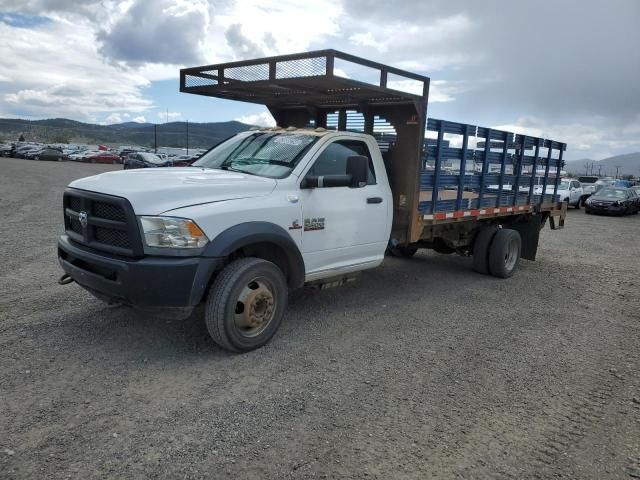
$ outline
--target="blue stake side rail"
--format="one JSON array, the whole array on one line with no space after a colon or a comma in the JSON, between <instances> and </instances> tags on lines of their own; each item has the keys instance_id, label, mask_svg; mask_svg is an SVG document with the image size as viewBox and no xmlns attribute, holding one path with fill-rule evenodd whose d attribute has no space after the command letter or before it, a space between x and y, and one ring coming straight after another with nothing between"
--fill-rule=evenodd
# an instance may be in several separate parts
<instances>
[{"instance_id":1,"label":"blue stake side rail","mask_svg":"<svg viewBox=\"0 0 640 480\"><path fill-rule=\"evenodd\" d=\"M420 183L420 195L419 210L425 220L435 220L473 216L520 213L536 210L558 210L562 208L557 192L566 144L551 140L482 127L429 118L426 130L437 133L437 140L425 142ZM549 190L553 184L553 195ZM476 144L475 148L470 148L472 143Z\"/></svg>"}]
</instances>

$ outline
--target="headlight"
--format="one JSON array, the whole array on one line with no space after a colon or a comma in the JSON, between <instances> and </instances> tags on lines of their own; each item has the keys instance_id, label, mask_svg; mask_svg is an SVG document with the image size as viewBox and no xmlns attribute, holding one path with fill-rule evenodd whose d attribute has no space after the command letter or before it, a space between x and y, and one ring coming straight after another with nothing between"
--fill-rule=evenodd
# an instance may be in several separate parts
<instances>
[{"instance_id":1,"label":"headlight","mask_svg":"<svg viewBox=\"0 0 640 480\"><path fill-rule=\"evenodd\" d=\"M585 204L587 204L587 205L592 203L592 201L591 197L589 197L585 200Z\"/></svg>"},{"instance_id":2,"label":"headlight","mask_svg":"<svg viewBox=\"0 0 640 480\"><path fill-rule=\"evenodd\" d=\"M145 240L146 245L150 247L179 248L202 248L208 243L208 239L204 233L195 222L189 219L170 217L152 217L142 216L140 220Z\"/></svg>"}]
</instances>

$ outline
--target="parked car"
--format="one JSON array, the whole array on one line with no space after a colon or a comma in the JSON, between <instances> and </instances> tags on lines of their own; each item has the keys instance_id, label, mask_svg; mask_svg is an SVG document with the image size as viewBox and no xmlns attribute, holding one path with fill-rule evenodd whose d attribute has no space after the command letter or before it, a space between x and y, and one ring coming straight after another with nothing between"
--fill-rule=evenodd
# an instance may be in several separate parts
<instances>
[{"instance_id":1,"label":"parked car","mask_svg":"<svg viewBox=\"0 0 640 480\"><path fill-rule=\"evenodd\" d=\"M116 164L121 163L120 156L116 154L107 152L99 152L85 157L83 161L94 163L99 163Z\"/></svg>"},{"instance_id":2,"label":"parked car","mask_svg":"<svg viewBox=\"0 0 640 480\"><path fill-rule=\"evenodd\" d=\"M63 153L61 149L53 148L45 148L35 156L35 160L54 161L61 161L64 157Z\"/></svg>"},{"instance_id":3,"label":"parked car","mask_svg":"<svg viewBox=\"0 0 640 480\"><path fill-rule=\"evenodd\" d=\"M69 155L69 159L73 161L85 161L86 158L95 155L96 155L102 152L100 152L96 150L80 150L74 153L70 154Z\"/></svg>"},{"instance_id":4,"label":"parked car","mask_svg":"<svg viewBox=\"0 0 640 480\"><path fill-rule=\"evenodd\" d=\"M14 155L15 158L27 158L27 154L35 150L37 150L41 148L40 146L34 145L27 145L23 146L20 146L15 150Z\"/></svg>"},{"instance_id":5,"label":"parked car","mask_svg":"<svg viewBox=\"0 0 640 480\"><path fill-rule=\"evenodd\" d=\"M597 183L600 177L594 176L580 176L577 180L579 181L583 189L583 201L596 191L597 187Z\"/></svg>"},{"instance_id":6,"label":"parked car","mask_svg":"<svg viewBox=\"0 0 640 480\"><path fill-rule=\"evenodd\" d=\"M631 181L628 180L618 179L613 184L614 187L618 187L629 188L633 185Z\"/></svg>"},{"instance_id":7,"label":"parked car","mask_svg":"<svg viewBox=\"0 0 640 480\"><path fill-rule=\"evenodd\" d=\"M128 155L135 153L137 153L137 150L129 149L124 149L119 152L119 155L123 164L125 163L128 157Z\"/></svg>"},{"instance_id":8,"label":"parked car","mask_svg":"<svg viewBox=\"0 0 640 480\"><path fill-rule=\"evenodd\" d=\"M0 156L8 157L12 156L13 148L13 146L9 144L4 144L0 145Z\"/></svg>"},{"instance_id":9,"label":"parked car","mask_svg":"<svg viewBox=\"0 0 640 480\"><path fill-rule=\"evenodd\" d=\"M152 168L159 167L167 167L171 166L171 161L164 159L154 153L140 152L135 153L129 154L127 159L124 163L124 169Z\"/></svg>"},{"instance_id":10,"label":"parked car","mask_svg":"<svg viewBox=\"0 0 640 480\"><path fill-rule=\"evenodd\" d=\"M569 178L562 179L558 185L557 194L560 198L561 201L565 201L569 205L579 209L581 205L583 205L586 197L584 194L583 189L579 181ZM550 182L545 189L545 195L553 195L555 186L553 182ZM543 187L539 186L534 189L534 194L541 195Z\"/></svg>"},{"instance_id":11,"label":"parked car","mask_svg":"<svg viewBox=\"0 0 640 480\"><path fill-rule=\"evenodd\" d=\"M44 147L38 147L24 152L23 158L32 160L37 158L45 149Z\"/></svg>"},{"instance_id":12,"label":"parked car","mask_svg":"<svg viewBox=\"0 0 640 480\"><path fill-rule=\"evenodd\" d=\"M630 189L619 187L603 187L589 198L585 204L585 210L587 214L596 213L602 213L619 215L634 214L639 212L640 208L638 195Z\"/></svg>"}]
</instances>

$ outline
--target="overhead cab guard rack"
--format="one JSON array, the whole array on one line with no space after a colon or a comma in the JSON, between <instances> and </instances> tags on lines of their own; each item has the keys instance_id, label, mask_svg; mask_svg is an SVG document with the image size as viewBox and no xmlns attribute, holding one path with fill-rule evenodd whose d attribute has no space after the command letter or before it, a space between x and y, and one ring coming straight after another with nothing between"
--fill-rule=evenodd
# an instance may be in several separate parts
<instances>
[{"instance_id":1,"label":"overhead cab guard rack","mask_svg":"<svg viewBox=\"0 0 640 480\"><path fill-rule=\"evenodd\" d=\"M306 107L335 108L410 104L426 102L430 78L331 49L295 54L181 69L180 91L190 93L283 108ZM353 70L360 73L357 80L352 74Z\"/></svg>"}]
</instances>

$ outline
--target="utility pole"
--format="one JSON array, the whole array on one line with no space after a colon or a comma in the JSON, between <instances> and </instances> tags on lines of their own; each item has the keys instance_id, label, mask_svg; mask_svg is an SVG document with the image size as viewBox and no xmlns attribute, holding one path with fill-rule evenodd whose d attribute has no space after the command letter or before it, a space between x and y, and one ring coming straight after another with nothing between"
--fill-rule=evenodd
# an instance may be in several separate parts
<instances>
[{"instance_id":1,"label":"utility pole","mask_svg":"<svg viewBox=\"0 0 640 480\"><path fill-rule=\"evenodd\" d=\"M617 179L619 178L618 175L619 169L623 168L620 166L615 166L616 168L616 174L615 178Z\"/></svg>"},{"instance_id":2,"label":"utility pole","mask_svg":"<svg viewBox=\"0 0 640 480\"><path fill-rule=\"evenodd\" d=\"M600 177L602 176L601 172L602 168L602 165L599 165L598 170L598 176Z\"/></svg>"},{"instance_id":3,"label":"utility pole","mask_svg":"<svg viewBox=\"0 0 640 480\"><path fill-rule=\"evenodd\" d=\"M154 152L157 153L157 126L158 125L154 124Z\"/></svg>"},{"instance_id":4,"label":"utility pole","mask_svg":"<svg viewBox=\"0 0 640 480\"><path fill-rule=\"evenodd\" d=\"M186 153L188 156L189 152L189 123L187 119L186 121Z\"/></svg>"}]
</instances>

